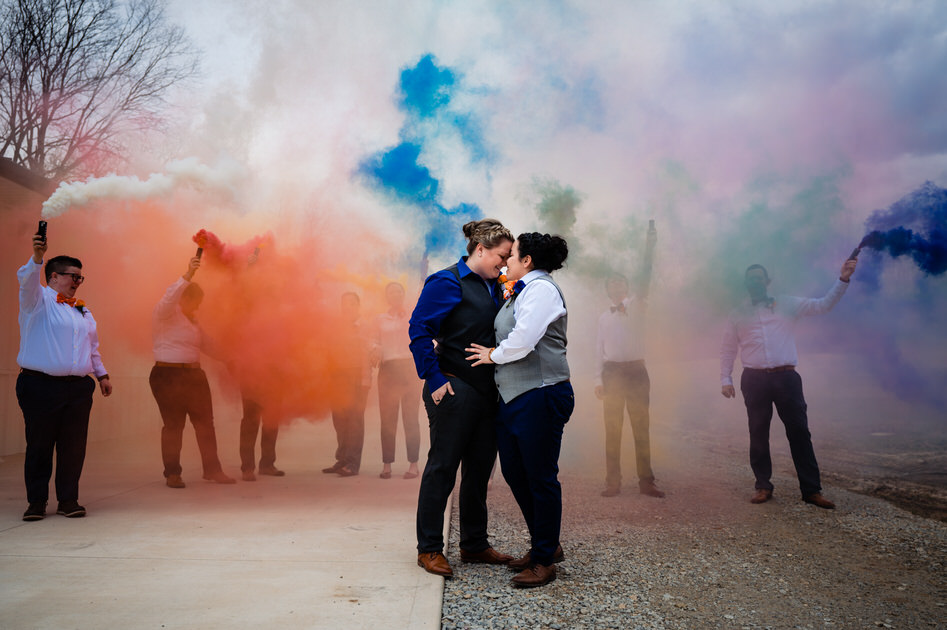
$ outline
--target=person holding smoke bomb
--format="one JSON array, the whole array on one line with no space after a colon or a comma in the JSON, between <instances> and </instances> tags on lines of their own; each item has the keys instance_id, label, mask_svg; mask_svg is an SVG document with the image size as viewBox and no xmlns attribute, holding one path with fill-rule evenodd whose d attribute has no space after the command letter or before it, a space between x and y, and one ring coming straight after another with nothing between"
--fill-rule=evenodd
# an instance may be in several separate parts
<instances>
[{"instance_id":1,"label":"person holding smoke bomb","mask_svg":"<svg viewBox=\"0 0 947 630\"><path fill-rule=\"evenodd\" d=\"M835 505L821 494L820 474L812 444L801 377L796 370L798 360L794 334L794 323L801 317L827 313L837 304L846 291L857 264L852 257L843 264L839 278L823 298L813 299L785 296L769 297L768 292L770 277L763 265L753 264L746 269L744 281L749 298L731 313L724 333L720 361L721 394L728 399L736 396L731 373L738 353L743 366L740 385L747 411L750 437L750 464L756 479L756 491L750 500L754 504L764 503L773 497L772 470L769 443L769 435L774 406L784 425L798 479L803 501L825 509L834 509Z\"/></svg>"},{"instance_id":2,"label":"person holding smoke bomb","mask_svg":"<svg viewBox=\"0 0 947 630\"><path fill-rule=\"evenodd\" d=\"M404 474L404 479L413 479L419 476L418 465L420 443L419 414L421 385L414 371L413 360L408 345L408 315L404 307L405 293L404 286L397 282L390 282L385 289L385 297L389 307L387 311L377 316L375 323L373 353L378 365L378 398L383 459L383 469L379 476L384 479L392 477L391 465L394 461L399 410L402 418L409 467Z\"/></svg>"},{"instance_id":3,"label":"person holding smoke bomb","mask_svg":"<svg viewBox=\"0 0 947 630\"><path fill-rule=\"evenodd\" d=\"M55 449L56 457L55 489L58 501L57 514L72 518L86 516L86 509L78 503L80 478L85 458L89 420L96 382L88 375L94 373L104 397L112 394L112 385L100 355L96 321L84 303L74 297L83 280L81 260L68 256L57 256L46 262L45 271L46 287L41 284L40 275L47 246L44 221L32 241L33 257L18 271L20 344L17 362L21 369L16 382L16 396L24 417L26 444L24 471L28 507L22 518L25 522L45 519Z\"/></svg>"},{"instance_id":4,"label":"person holding smoke bomb","mask_svg":"<svg viewBox=\"0 0 947 630\"><path fill-rule=\"evenodd\" d=\"M457 468L463 466L459 493L460 545L461 560L470 563L507 564L514 559L491 548L487 532L487 485L497 452L495 420L498 394L492 367L487 365L474 366L466 360L465 347L474 342L487 346L495 344L494 319L500 307L501 289L498 279L509 255L514 240L510 231L494 218L468 222L462 228L467 241L467 254L455 264L428 276L409 322L410 346L418 376L425 381L422 396L429 419L430 447L420 484L417 513L418 565L437 576L452 577L453 571L444 555L443 522L445 507L455 484Z\"/></svg>"},{"instance_id":5,"label":"person holding smoke bomb","mask_svg":"<svg viewBox=\"0 0 947 630\"><path fill-rule=\"evenodd\" d=\"M204 295L200 286L192 281L200 265L200 254L190 258L186 272L169 287L154 309L152 320L154 364L150 374L149 383L162 418L161 447L166 485L171 488L185 488L180 460L184 428L188 417L193 425L202 461L203 479L222 484L232 484L236 481L224 473L218 457L211 394L207 378L200 364L201 351L213 356L220 355L197 321L196 314Z\"/></svg>"},{"instance_id":6,"label":"person holding smoke bomb","mask_svg":"<svg viewBox=\"0 0 947 630\"><path fill-rule=\"evenodd\" d=\"M650 221L646 241L643 266L635 295L629 296L629 283L626 277L613 272L606 280L606 293L613 304L599 317L596 344L596 382L594 392L597 398L603 401L605 432L606 473L605 488L600 494L606 498L620 494L621 482L620 460L623 425L626 407L634 439L639 493L661 499L666 494L657 488L651 466L649 429L650 379L645 363L645 320L657 235L653 221Z\"/></svg>"},{"instance_id":7,"label":"person holding smoke bomb","mask_svg":"<svg viewBox=\"0 0 947 630\"><path fill-rule=\"evenodd\" d=\"M368 343L360 322L360 299L357 293L347 292L341 295L341 323L336 335L336 344L331 353L332 373L331 406L332 420L337 435L336 464L321 471L328 474L334 473L342 477L351 477L359 474L364 441L365 407L371 380L371 370Z\"/></svg>"},{"instance_id":8,"label":"person holding smoke bomb","mask_svg":"<svg viewBox=\"0 0 947 630\"><path fill-rule=\"evenodd\" d=\"M560 237L533 232L520 234L513 245L507 268L507 282L514 282L509 297L495 318L496 348L473 343L466 350L473 367L495 364L495 377L500 396L496 427L501 470L521 510L531 537L531 548L523 557L508 564L519 573L512 578L513 585L520 588L544 586L556 578L556 563L565 559L560 541L562 502L558 463L564 427L573 412L575 403L566 351L568 314L562 291L549 274L562 267L568 255L567 242Z\"/></svg>"}]
</instances>

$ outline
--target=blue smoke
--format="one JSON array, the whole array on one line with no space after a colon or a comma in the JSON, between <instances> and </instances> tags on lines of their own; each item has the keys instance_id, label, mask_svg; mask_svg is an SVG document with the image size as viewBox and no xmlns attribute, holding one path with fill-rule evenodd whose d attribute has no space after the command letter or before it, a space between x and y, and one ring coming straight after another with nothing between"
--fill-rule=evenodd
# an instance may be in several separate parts
<instances>
[{"instance_id":1,"label":"blue smoke","mask_svg":"<svg viewBox=\"0 0 947 630\"><path fill-rule=\"evenodd\" d=\"M457 111L452 105L452 99L459 88L460 78L452 69L439 67L432 54L422 56L415 66L403 69L400 75L398 104L406 116L399 134L402 142L364 160L358 171L375 189L388 198L410 206L414 211L412 218L424 232L424 256L457 255L463 244L460 227L463 223L482 217L481 209L474 203L463 203L447 208L441 201L440 182L421 161L426 146L438 133L453 133L460 137L468 151L471 162L489 162L491 156L483 136L480 122L473 112Z\"/></svg>"}]
</instances>

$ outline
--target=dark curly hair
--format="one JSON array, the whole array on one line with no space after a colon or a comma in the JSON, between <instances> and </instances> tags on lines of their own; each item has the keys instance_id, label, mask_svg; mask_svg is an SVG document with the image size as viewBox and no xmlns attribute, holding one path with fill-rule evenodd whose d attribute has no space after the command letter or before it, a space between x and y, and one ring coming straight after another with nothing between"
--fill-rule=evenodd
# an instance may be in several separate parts
<instances>
[{"instance_id":1,"label":"dark curly hair","mask_svg":"<svg viewBox=\"0 0 947 630\"><path fill-rule=\"evenodd\" d=\"M517 238L519 255L520 259L528 255L532 258L533 268L550 272L561 269L568 255L568 247L565 239L557 235L543 234L536 232L520 234Z\"/></svg>"}]
</instances>

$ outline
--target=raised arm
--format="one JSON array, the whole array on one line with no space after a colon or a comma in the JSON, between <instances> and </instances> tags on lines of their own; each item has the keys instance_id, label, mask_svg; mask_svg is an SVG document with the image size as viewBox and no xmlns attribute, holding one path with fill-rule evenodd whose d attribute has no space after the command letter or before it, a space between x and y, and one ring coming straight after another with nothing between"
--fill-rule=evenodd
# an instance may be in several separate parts
<instances>
[{"instance_id":1,"label":"raised arm","mask_svg":"<svg viewBox=\"0 0 947 630\"><path fill-rule=\"evenodd\" d=\"M194 256L189 261L187 271L168 288L164 295L155 307L155 316L160 319L165 319L173 315L183 292L193 278L197 270L200 266L200 257Z\"/></svg>"},{"instance_id":2,"label":"raised arm","mask_svg":"<svg viewBox=\"0 0 947 630\"><path fill-rule=\"evenodd\" d=\"M48 247L46 238L36 234L32 240L33 256L17 273L19 288L19 299L20 309L25 312L32 312L40 302L42 291L40 276L44 256Z\"/></svg>"},{"instance_id":3,"label":"raised arm","mask_svg":"<svg viewBox=\"0 0 947 630\"><path fill-rule=\"evenodd\" d=\"M813 298L801 299L797 308L797 317L823 314L829 312L840 300L847 290L852 276L855 270L857 263L857 259L847 259L843 265L840 272L840 276L826 295L820 298Z\"/></svg>"}]
</instances>

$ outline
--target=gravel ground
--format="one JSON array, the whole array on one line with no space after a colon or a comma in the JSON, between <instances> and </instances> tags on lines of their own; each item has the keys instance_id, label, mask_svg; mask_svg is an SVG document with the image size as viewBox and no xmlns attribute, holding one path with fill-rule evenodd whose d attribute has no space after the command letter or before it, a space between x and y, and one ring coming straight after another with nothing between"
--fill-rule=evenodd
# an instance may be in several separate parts
<instances>
[{"instance_id":1,"label":"gravel ground","mask_svg":"<svg viewBox=\"0 0 947 630\"><path fill-rule=\"evenodd\" d=\"M685 457L657 482L669 495L663 500L640 496L633 482L616 498L600 498L601 480L577 471L563 470L564 514L562 541L566 556L555 582L540 589L518 590L509 585L510 572L504 567L461 564L457 544L457 508L455 503L448 556L457 577L446 582L442 623L447 628L947 628L947 524L911 514L879 499L828 486L825 492L839 507L829 512L800 502L795 478L785 473L775 475L775 500L760 506L748 504L753 482L743 458L727 457L702 449L699 441L680 440ZM528 549L528 537L522 518L505 483L496 480L489 498L491 541L496 549L519 557Z\"/></svg>"}]
</instances>

